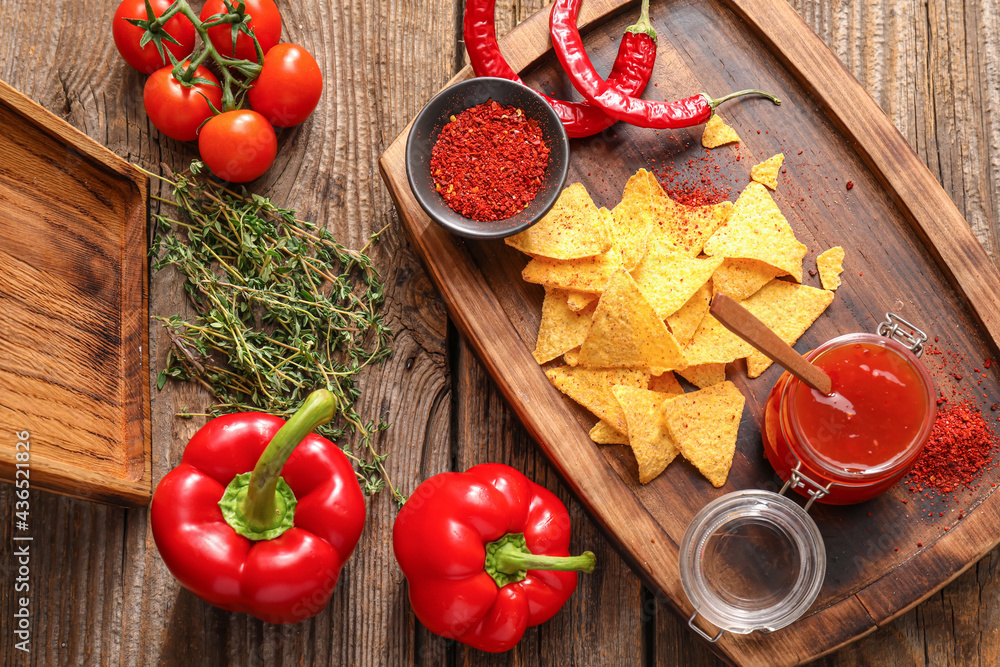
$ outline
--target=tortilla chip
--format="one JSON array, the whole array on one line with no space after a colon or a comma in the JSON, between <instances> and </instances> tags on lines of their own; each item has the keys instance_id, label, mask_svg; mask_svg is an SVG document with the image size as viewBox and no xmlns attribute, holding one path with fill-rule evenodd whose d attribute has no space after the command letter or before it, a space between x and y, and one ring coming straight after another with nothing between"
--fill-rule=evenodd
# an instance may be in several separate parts
<instances>
[{"instance_id":1,"label":"tortilla chip","mask_svg":"<svg viewBox=\"0 0 1000 667\"><path fill-rule=\"evenodd\" d=\"M751 168L751 176L752 180L764 185L773 191L777 189L777 178L779 171L784 159L783 153L779 153Z\"/></svg>"},{"instance_id":2,"label":"tortilla chip","mask_svg":"<svg viewBox=\"0 0 1000 667\"><path fill-rule=\"evenodd\" d=\"M742 259L730 258L725 260L713 276L713 294L723 293L738 301L742 301L758 291L772 279L783 274L782 270L755 259Z\"/></svg>"},{"instance_id":3,"label":"tortilla chip","mask_svg":"<svg viewBox=\"0 0 1000 667\"><path fill-rule=\"evenodd\" d=\"M650 379L648 388L652 391L674 394L680 394L685 392L672 372L666 372L660 375L653 375Z\"/></svg>"},{"instance_id":4,"label":"tortilla chip","mask_svg":"<svg viewBox=\"0 0 1000 667\"><path fill-rule=\"evenodd\" d=\"M570 310L576 312L582 310L594 302L600 297L599 293L571 291L567 293L567 304Z\"/></svg>"},{"instance_id":5,"label":"tortilla chip","mask_svg":"<svg viewBox=\"0 0 1000 667\"><path fill-rule=\"evenodd\" d=\"M648 240L653 224L652 218L651 191L648 182L650 174L641 168L626 184L621 202L611 211L612 222L610 226L614 245L621 253L623 266L630 271L642 260L646 253Z\"/></svg>"},{"instance_id":6,"label":"tortilla chip","mask_svg":"<svg viewBox=\"0 0 1000 667\"><path fill-rule=\"evenodd\" d=\"M553 208L538 222L526 230L505 239L506 244L533 256L564 260L591 257L608 251L611 247L611 237L604 221L583 185L576 183L563 190Z\"/></svg>"},{"instance_id":7,"label":"tortilla chip","mask_svg":"<svg viewBox=\"0 0 1000 667\"><path fill-rule=\"evenodd\" d=\"M701 253L707 240L721 227L725 224L733 206L732 202L724 201L717 204L702 206L689 206L673 201L653 178L656 194L652 199L653 209L653 236L660 235L666 237L681 252L689 257L696 257Z\"/></svg>"},{"instance_id":8,"label":"tortilla chip","mask_svg":"<svg viewBox=\"0 0 1000 667\"><path fill-rule=\"evenodd\" d=\"M638 463L639 480L642 484L646 484L659 475L678 454L678 450L661 422L660 407L667 400L671 398L671 394L622 386L617 386L612 390L624 413L628 429L627 433L629 442Z\"/></svg>"},{"instance_id":9,"label":"tortilla chip","mask_svg":"<svg viewBox=\"0 0 1000 667\"><path fill-rule=\"evenodd\" d=\"M684 349L684 356L690 366L714 363L728 363L748 356L754 351L753 347L728 330L709 313L706 313L691 341Z\"/></svg>"},{"instance_id":10,"label":"tortilla chip","mask_svg":"<svg viewBox=\"0 0 1000 667\"><path fill-rule=\"evenodd\" d=\"M577 347L572 350L570 350L564 353L563 358L566 363L571 366L575 366L578 365L580 348Z\"/></svg>"},{"instance_id":11,"label":"tortilla chip","mask_svg":"<svg viewBox=\"0 0 1000 667\"><path fill-rule=\"evenodd\" d=\"M731 258L757 259L793 276L798 283L802 281L802 261L807 249L796 238L788 223L764 186L755 182L746 187L736 202L725 226L718 230L705 244L704 251L707 255Z\"/></svg>"},{"instance_id":12,"label":"tortilla chip","mask_svg":"<svg viewBox=\"0 0 1000 667\"><path fill-rule=\"evenodd\" d=\"M724 123L718 114L713 114L705 126L702 138L702 145L706 148L714 148L728 143L739 142L742 140L734 129Z\"/></svg>"},{"instance_id":13,"label":"tortilla chip","mask_svg":"<svg viewBox=\"0 0 1000 667\"><path fill-rule=\"evenodd\" d=\"M686 365L679 345L642 293L629 273L619 268L619 273L610 282L599 302L593 317L594 324L582 345L579 360L580 366L593 368L658 367L668 370Z\"/></svg>"},{"instance_id":14,"label":"tortilla chip","mask_svg":"<svg viewBox=\"0 0 1000 667\"><path fill-rule=\"evenodd\" d=\"M681 308L667 318L667 322L678 343L682 348L688 345L705 315L709 311L712 294L712 282L710 281L704 284Z\"/></svg>"},{"instance_id":15,"label":"tortilla chip","mask_svg":"<svg viewBox=\"0 0 1000 667\"><path fill-rule=\"evenodd\" d=\"M837 246L829 249L818 256L816 260L822 285L825 290L834 291L841 285L840 275L843 271L843 261L845 257L845 253L842 247Z\"/></svg>"},{"instance_id":16,"label":"tortilla chip","mask_svg":"<svg viewBox=\"0 0 1000 667\"><path fill-rule=\"evenodd\" d=\"M682 254L668 241L662 237L652 240L648 253L632 274L641 291L653 307L660 319L665 319L682 307L710 278L723 261L723 258L691 259Z\"/></svg>"},{"instance_id":17,"label":"tortilla chip","mask_svg":"<svg viewBox=\"0 0 1000 667\"><path fill-rule=\"evenodd\" d=\"M589 433L591 440L599 444L619 444L628 445L628 436L616 430L609 424L602 420L593 427Z\"/></svg>"},{"instance_id":18,"label":"tortilla chip","mask_svg":"<svg viewBox=\"0 0 1000 667\"><path fill-rule=\"evenodd\" d=\"M793 345L798 339L812 324L834 299L833 292L787 282L780 280L773 280L756 294L742 303L744 307L780 336L788 345ZM747 356L747 371L750 378L758 378L773 362L761 353L754 350Z\"/></svg>"},{"instance_id":19,"label":"tortilla chip","mask_svg":"<svg viewBox=\"0 0 1000 667\"><path fill-rule=\"evenodd\" d=\"M612 386L623 385L644 388L649 384L649 374L639 370L617 369L588 369L568 367L564 366L548 370L546 374L554 386L602 420L624 434L627 430L624 414L612 392Z\"/></svg>"},{"instance_id":20,"label":"tortilla chip","mask_svg":"<svg viewBox=\"0 0 1000 667\"><path fill-rule=\"evenodd\" d=\"M568 307L568 292L553 288L547 288L542 308L542 315L535 348L533 355L538 364L543 364L581 345L592 325L592 317L597 305L593 305L581 311L575 312Z\"/></svg>"},{"instance_id":21,"label":"tortilla chip","mask_svg":"<svg viewBox=\"0 0 1000 667\"><path fill-rule=\"evenodd\" d=\"M726 378L724 363L711 363L692 366L686 368L678 371L681 376L700 389L704 389L724 382Z\"/></svg>"},{"instance_id":22,"label":"tortilla chip","mask_svg":"<svg viewBox=\"0 0 1000 667\"><path fill-rule=\"evenodd\" d=\"M541 258L532 259L522 272L522 278L527 282L563 289L569 291L578 291L599 293L604 291L610 279L621 270L620 258L615 250L595 257L564 261Z\"/></svg>"},{"instance_id":23,"label":"tortilla chip","mask_svg":"<svg viewBox=\"0 0 1000 667\"><path fill-rule=\"evenodd\" d=\"M661 406L662 419L669 435L682 454L717 488L725 484L734 456L738 430L745 402L744 397L731 381L670 399Z\"/></svg>"}]
</instances>

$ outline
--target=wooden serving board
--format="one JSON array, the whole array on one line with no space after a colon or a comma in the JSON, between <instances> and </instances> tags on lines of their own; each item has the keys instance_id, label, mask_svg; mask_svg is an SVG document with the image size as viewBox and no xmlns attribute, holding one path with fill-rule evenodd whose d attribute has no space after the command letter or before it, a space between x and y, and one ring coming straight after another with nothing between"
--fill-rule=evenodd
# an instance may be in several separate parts
<instances>
[{"instance_id":1,"label":"wooden serving board","mask_svg":"<svg viewBox=\"0 0 1000 667\"><path fill-rule=\"evenodd\" d=\"M148 504L151 492L148 368L144 362L148 337L146 236L147 178L127 162L0 81L0 347L0 479L15 480L18 433L28 432L30 487L122 505Z\"/></svg>"},{"instance_id":2,"label":"wooden serving board","mask_svg":"<svg viewBox=\"0 0 1000 667\"><path fill-rule=\"evenodd\" d=\"M700 146L701 128L661 133L618 124L599 137L572 141L569 182L583 182L599 206L614 206L629 176L642 166L660 173L691 174L691 161L710 156L720 167L712 183L732 188L732 200L749 181L750 166L782 150L786 157L775 198L808 251L804 268L815 268L815 255L836 244L846 249L844 282L831 306L795 346L803 352L841 333L874 330L887 311L895 311L933 336L924 359L941 393L953 401L967 395L998 432L997 414L988 407L1000 400L1000 370L982 362L996 355L1000 333L1000 276L952 202L875 102L784 0L654 0L650 12L659 36L657 63L647 97L667 100L703 91L716 95L753 86L777 93L785 103L779 108L760 98L727 103L721 113L742 135L743 144L706 151ZM586 435L595 419L554 390L532 357L543 291L519 278L528 258L499 242L470 242L449 235L425 216L408 188L403 161L407 127L383 155L379 164L411 241L442 294L457 325L472 344L527 428L622 553L659 596L686 617L693 611L678 581L678 544L693 515L710 500L744 487L777 489L779 482L763 457L759 428L764 400L781 371L774 366L758 379L748 381L742 363L729 365L728 375L748 398L733 468L725 487L715 490L686 463L675 463L648 486L638 484L635 461L627 447L594 445ZM1000 471L988 469L979 485L947 503L931 501L901 485L869 503L843 508L817 506L812 511L828 547L828 569L822 593L806 617L773 634L724 635L714 650L738 664L795 664L820 656L879 627L942 587L999 542L1000 500L992 492ZM530 85L557 96L577 98L550 51L547 9L521 25L501 42L508 60ZM600 71L609 72L623 29L634 21L637 5L613 0L586 0L580 17L589 51ZM804 283L819 285L807 272ZM472 76L467 67L455 79Z\"/></svg>"}]
</instances>

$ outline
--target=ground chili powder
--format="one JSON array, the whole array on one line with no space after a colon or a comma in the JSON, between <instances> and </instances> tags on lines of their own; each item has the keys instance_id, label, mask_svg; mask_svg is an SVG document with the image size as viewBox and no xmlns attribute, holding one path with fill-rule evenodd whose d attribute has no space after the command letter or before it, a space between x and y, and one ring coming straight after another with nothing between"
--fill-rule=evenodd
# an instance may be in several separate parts
<instances>
[{"instance_id":1,"label":"ground chili powder","mask_svg":"<svg viewBox=\"0 0 1000 667\"><path fill-rule=\"evenodd\" d=\"M520 212L535 198L548 164L550 151L538 122L525 116L522 110L513 106L504 106L491 100L461 112L445 125L433 147L430 166L436 189L451 209L462 216L479 221L495 221L511 217Z\"/></svg>"},{"instance_id":2,"label":"ground chili powder","mask_svg":"<svg viewBox=\"0 0 1000 667\"><path fill-rule=\"evenodd\" d=\"M939 409L928 442L909 474L910 491L916 493L934 489L941 494L953 493L961 485L971 489L983 472L991 466L997 439L991 432L980 411L969 400Z\"/></svg>"}]
</instances>

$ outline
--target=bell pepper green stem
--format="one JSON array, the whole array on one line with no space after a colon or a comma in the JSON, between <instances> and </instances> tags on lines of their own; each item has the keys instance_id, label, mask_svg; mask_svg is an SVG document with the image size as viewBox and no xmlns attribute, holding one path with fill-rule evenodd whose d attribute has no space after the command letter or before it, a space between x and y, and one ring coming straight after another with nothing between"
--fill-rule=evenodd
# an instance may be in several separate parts
<instances>
[{"instance_id":1,"label":"bell pepper green stem","mask_svg":"<svg viewBox=\"0 0 1000 667\"><path fill-rule=\"evenodd\" d=\"M335 410L334 396L329 390L321 389L310 394L299 409L274 436L260 457L250 477L246 493L241 508L245 523L252 531L266 531L281 522L279 503L276 499L276 490L282 469L297 445L317 427L332 420Z\"/></svg>"},{"instance_id":2,"label":"bell pepper green stem","mask_svg":"<svg viewBox=\"0 0 1000 667\"><path fill-rule=\"evenodd\" d=\"M484 569L500 587L523 580L528 570L569 571L593 572L596 565L596 557L592 552L586 551L578 556L550 556L534 554L528 549L523 533L505 535L499 539L486 545L486 556Z\"/></svg>"}]
</instances>

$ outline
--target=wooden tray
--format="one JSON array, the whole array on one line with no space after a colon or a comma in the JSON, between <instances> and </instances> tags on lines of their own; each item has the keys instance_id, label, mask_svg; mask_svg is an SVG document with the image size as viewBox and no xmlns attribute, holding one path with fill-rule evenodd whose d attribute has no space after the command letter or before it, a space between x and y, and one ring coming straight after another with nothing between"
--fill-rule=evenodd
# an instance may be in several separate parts
<instances>
[{"instance_id":1,"label":"wooden tray","mask_svg":"<svg viewBox=\"0 0 1000 667\"><path fill-rule=\"evenodd\" d=\"M845 246L847 271L834 303L796 345L803 351L844 332L874 330L886 311L895 311L931 333L933 343L924 358L943 394L964 388L997 428L988 406L1000 400L997 366L986 370L982 360L996 354L1000 333L999 274L944 191L870 96L784 0L658 0L650 9L659 37L657 64L647 96L669 100L703 91L717 95L755 86L778 94L785 102L780 108L758 98L728 104L722 112L745 139L739 148L716 149L710 155L725 163L719 178L732 177L733 198L747 184L751 165L781 150L787 157L775 199L808 249L805 268L813 268L816 254L836 244ZM469 242L450 236L425 217L408 188L403 158L407 127L383 155L379 164L408 234L459 325L528 429L632 566L661 598L687 617L693 612L678 581L678 544L693 515L710 500L739 488L778 488L773 471L763 459L759 427L764 398L781 371L774 366L757 380L747 380L741 363L730 367L729 374L748 398L732 472L725 487L716 491L686 463L676 464L647 486L638 485L635 461L626 447L594 445L585 432L596 420L555 391L531 357L543 291L519 278L527 258L499 242ZM1000 500L991 492L1000 475L992 469L976 489L961 491L961 502L938 505L899 486L874 501L848 508L817 507L812 511L828 547L828 572L820 596L805 618L773 634L725 635L713 648L727 659L742 664L794 664L818 657L877 628L929 596L990 550L1000 539ZM585 183L598 205L614 206L628 177L642 166L684 171L689 160L706 156L699 142L701 129L659 133L618 124L600 137L573 141L569 180ZM518 26L501 44L510 62L534 88L576 98L550 51L547 10ZM609 71L622 30L635 19L636 6L615 0L586 0L581 17L590 53L601 71ZM455 79L472 76L467 67Z\"/></svg>"},{"instance_id":2,"label":"wooden tray","mask_svg":"<svg viewBox=\"0 0 1000 667\"><path fill-rule=\"evenodd\" d=\"M30 487L122 505L148 504L151 494L148 368L144 362L148 337L146 236L147 178L127 162L0 81L0 257L0 464L0 479L14 480L16 432L30 432Z\"/></svg>"}]
</instances>

